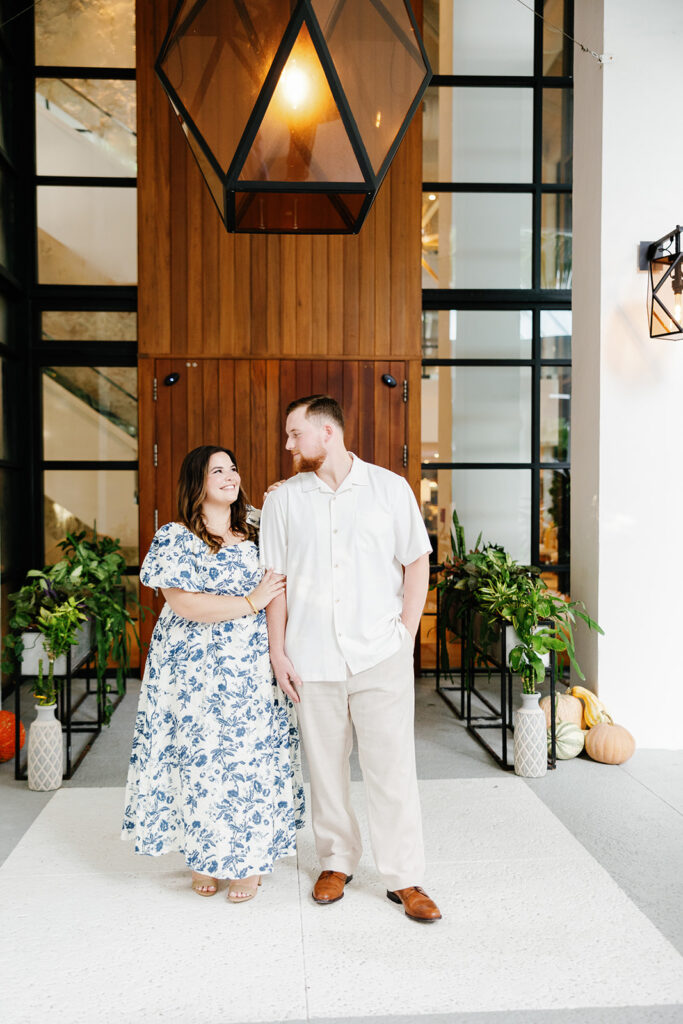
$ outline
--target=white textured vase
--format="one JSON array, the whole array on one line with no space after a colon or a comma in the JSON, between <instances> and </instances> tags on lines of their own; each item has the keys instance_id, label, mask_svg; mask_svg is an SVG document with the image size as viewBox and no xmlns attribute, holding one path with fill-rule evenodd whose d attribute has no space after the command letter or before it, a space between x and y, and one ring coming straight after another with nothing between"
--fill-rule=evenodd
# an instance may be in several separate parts
<instances>
[{"instance_id":1,"label":"white textured vase","mask_svg":"<svg viewBox=\"0 0 683 1024\"><path fill-rule=\"evenodd\" d=\"M35 705L37 716L30 726L28 738L28 788L35 791L47 791L59 789L62 785L63 767L63 746L61 725L55 716L56 705Z\"/></svg>"},{"instance_id":2,"label":"white textured vase","mask_svg":"<svg viewBox=\"0 0 683 1024\"><path fill-rule=\"evenodd\" d=\"M528 778L536 778L544 776L547 770L547 731L544 711L539 707L539 693L530 694L522 693L522 707L515 711L514 718L514 770L517 775Z\"/></svg>"}]
</instances>

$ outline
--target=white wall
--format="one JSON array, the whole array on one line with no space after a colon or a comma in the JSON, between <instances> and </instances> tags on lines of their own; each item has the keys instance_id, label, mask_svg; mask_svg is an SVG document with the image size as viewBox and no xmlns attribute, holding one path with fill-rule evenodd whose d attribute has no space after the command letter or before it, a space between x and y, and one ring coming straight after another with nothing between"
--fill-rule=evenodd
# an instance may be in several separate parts
<instances>
[{"instance_id":1,"label":"white wall","mask_svg":"<svg viewBox=\"0 0 683 1024\"><path fill-rule=\"evenodd\" d=\"M592 57L575 49L574 304L574 383L572 517L572 595L584 599L605 630L604 639L582 638L579 653L590 687L597 690L618 722L631 729L640 747L683 748L683 685L679 639L683 602L683 547L680 541L683 490L680 451L683 434L683 341L649 340L645 308L647 277L637 270L637 242L657 238L683 220L683 138L674 101L683 88L683 2L674 0L576 0L575 36L594 50L613 55L614 61L601 67Z\"/></svg>"}]
</instances>

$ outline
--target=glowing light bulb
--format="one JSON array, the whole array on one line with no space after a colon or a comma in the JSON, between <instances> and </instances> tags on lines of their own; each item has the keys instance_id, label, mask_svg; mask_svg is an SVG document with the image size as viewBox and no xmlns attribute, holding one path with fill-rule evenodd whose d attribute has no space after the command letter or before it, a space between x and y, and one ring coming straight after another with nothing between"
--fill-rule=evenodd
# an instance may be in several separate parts
<instances>
[{"instance_id":1,"label":"glowing light bulb","mask_svg":"<svg viewBox=\"0 0 683 1024\"><path fill-rule=\"evenodd\" d=\"M431 192L428 196L429 200L431 201L435 201L436 199L436 194L432 193Z\"/></svg>"},{"instance_id":2,"label":"glowing light bulb","mask_svg":"<svg viewBox=\"0 0 683 1024\"><path fill-rule=\"evenodd\" d=\"M305 71L296 64L296 60L292 60L285 66L280 79L280 85L283 97L290 107L295 110L308 99L310 91L310 80Z\"/></svg>"},{"instance_id":3,"label":"glowing light bulb","mask_svg":"<svg viewBox=\"0 0 683 1024\"><path fill-rule=\"evenodd\" d=\"M378 128L381 126L381 111L378 111L376 115L375 123L375 127Z\"/></svg>"}]
</instances>

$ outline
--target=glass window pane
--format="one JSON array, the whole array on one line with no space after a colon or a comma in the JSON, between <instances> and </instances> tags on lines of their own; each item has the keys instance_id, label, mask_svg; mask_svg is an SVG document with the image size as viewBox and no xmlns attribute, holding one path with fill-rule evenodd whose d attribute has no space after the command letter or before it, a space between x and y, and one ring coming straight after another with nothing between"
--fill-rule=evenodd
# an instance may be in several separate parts
<instances>
[{"instance_id":1,"label":"glass window pane","mask_svg":"<svg viewBox=\"0 0 683 1024\"><path fill-rule=\"evenodd\" d=\"M571 387L571 367L545 367L541 368L540 390L540 461L551 461L568 462L570 457Z\"/></svg>"},{"instance_id":2,"label":"glass window pane","mask_svg":"<svg viewBox=\"0 0 683 1024\"><path fill-rule=\"evenodd\" d=\"M571 353L572 315L571 310L542 310L540 318L541 344L541 359L571 359Z\"/></svg>"},{"instance_id":3,"label":"glass window pane","mask_svg":"<svg viewBox=\"0 0 683 1024\"><path fill-rule=\"evenodd\" d=\"M531 458L531 367L483 367L423 366L422 387L422 462L528 462Z\"/></svg>"},{"instance_id":4,"label":"glass window pane","mask_svg":"<svg viewBox=\"0 0 683 1024\"><path fill-rule=\"evenodd\" d=\"M69 367L60 366L43 368L43 435L45 459L114 460L134 461L137 457L137 369L133 367Z\"/></svg>"},{"instance_id":5,"label":"glass window pane","mask_svg":"<svg viewBox=\"0 0 683 1024\"><path fill-rule=\"evenodd\" d=\"M63 284L113 285L134 284L137 280L137 259L136 188L42 186L37 188L38 200L38 270L40 283Z\"/></svg>"},{"instance_id":6,"label":"glass window pane","mask_svg":"<svg viewBox=\"0 0 683 1024\"><path fill-rule=\"evenodd\" d=\"M87 529L119 539L128 565L138 565L138 507L137 472L132 470L45 470L44 477L44 530L46 563L54 563L61 556L57 544L70 531Z\"/></svg>"},{"instance_id":7,"label":"glass window pane","mask_svg":"<svg viewBox=\"0 0 683 1024\"><path fill-rule=\"evenodd\" d=\"M457 193L424 193L422 208L422 288L529 288L531 284L532 199L528 194Z\"/></svg>"},{"instance_id":8,"label":"glass window pane","mask_svg":"<svg viewBox=\"0 0 683 1024\"><path fill-rule=\"evenodd\" d=\"M563 594L569 595L569 571L563 571L555 572L546 570L541 572L540 576L549 588Z\"/></svg>"},{"instance_id":9,"label":"glass window pane","mask_svg":"<svg viewBox=\"0 0 683 1024\"><path fill-rule=\"evenodd\" d=\"M45 175L131 176L136 176L136 88L134 82L117 80L61 79L38 79L36 83L36 156L38 173Z\"/></svg>"},{"instance_id":10,"label":"glass window pane","mask_svg":"<svg viewBox=\"0 0 683 1024\"><path fill-rule=\"evenodd\" d=\"M77 340L100 341L137 341L137 312L99 311L69 311L44 311L41 316L41 336L43 341L68 341Z\"/></svg>"},{"instance_id":11,"label":"glass window pane","mask_svg":"<svg viewBox=\"0 0 683 1024\"><path fill-rule=\"evenodd\" d=\"M543 17L544 21L543 38L543 74L547 76L566 76L571 74L571 38L571 10L572 4L566 0L543 0Z\"/></svg>"},{"instance_id":12,"label":"glass window pane","mask_svg":"<svg viewBox=\"0 0 683 1024\"><path fill-rule=\"evenodd\" d=\"M116 67L135 67L135 0L51 0L35 5L35 60L38 65Z\"/></svg>"},{"instance_id":13,"label":"glass window pane","mask_svg":"<svg viewBox=\"0 0 683 1024\"><path fill-rule=\"evenodd\" d=\"M544 194L542 198L541 214L542 218L541 233L541 288L571 289L572 280L572 200L570 194Z\"/></svg>"},{"instance_id":14,"label":"glass window pane","mask_svg":"<svg viewBox=\"0 0 683 1024\"><path fill-rule=\"evenodd\" d=\"M531 357L532 315L530 310L443 310L439 311L424 311L423 316L422 354L424 358L527 359Z\"/></svg>"},{"instance_id":15,"label":"glass window pane","mask_svg":"<svg viewBox=\"0 0 683 1024\"><path fill-rule=\"evenodd\" d=\"M542 179L543 183L562 184L572 184L573 92L568 89L544 89L543 93L542 140Z\"/></svg>"},{"instance_id":16,"label":"glass window pane","mask_svg":"<svg viewBox=\"0 0 683 1024\"><path fill-rule=\"evenodd\" d=\"M433 74L439 72L439 17L442 4L439 0L424 0L423 7L423 14L422 37Z\"/></svg>"},{"instance_id":17,"label":"glass window pane","mask_svg":"<svg viewBox=\"0 0 683 1024\"><path fill-rule=\"evenodd\" d=\"M540 537L539 558L540 564L567 564L569 559L570 523L570 470L541 470L540 475L540 492L541 496L540 517Z\"/></svg>"},{"instance_id":18,"label":"glass window pane","mask_svg":"<svg viewBox=\"0 0 683 1024\"><path fill-rule=\"evenodd\" d=\"M528 564L530 556L531 474L530 470L433 470L428 467L422 469L421 492L422 510L429 533L437 547L439 561L451 553L450 536L453 508L457 509L459 518L465 529L465 538L468 549L473 547L480 532L484 543L502 544L517 560Z\"/></svg>"},{"instance_id":19,"label":"glass window pane","mask_svg":"<svg viewBox=\"0 0 683 1024\"><path fill-rule=\"evenodd\" d=\"M423 180L447 182L531 182L533 177L533 93L531 89L511 88L451 88L443 86L429 89L425 99L423 122Z\"/></svg>"},{"instance_id":20,"label":"glass window pane","mask_svg":"<svg viewBox=\"0 0 683 1024\"><path fill-rule=\"evenodd\" d=\"M424 35L427 52L434 72L442 74L481 75L531 75L533 71L534 14L521 5L502 0L439 0L426 0L424 8Z\"/></svg>"}]
</instances>

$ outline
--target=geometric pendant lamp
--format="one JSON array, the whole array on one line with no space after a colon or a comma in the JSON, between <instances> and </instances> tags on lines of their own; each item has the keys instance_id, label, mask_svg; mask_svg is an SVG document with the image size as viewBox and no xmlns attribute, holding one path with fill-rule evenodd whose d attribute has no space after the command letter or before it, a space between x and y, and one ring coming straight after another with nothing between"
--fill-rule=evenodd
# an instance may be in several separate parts
<instances>
[{"instance_id":1,"label":"geometric pendant lamp","mask_svg":"<svg viewBox=\"0 0 683 1024\"><path fill-rule=\"evenodd\" d=\"M180 0L154 65L228 232L257 233L358 233L397 149L429 83L432 71L408 0Z\"/></svg>"},{"instance_id":2,"label":"geometric pendant lamp","mask_svg":"<svg viewBox=\"0 0 683 1024\"><path fill-rule=\"evenodd\" d=\"M646 253L649 272L648 289L648 316L650 337L658 338L676 335L680 336L683 332L683 252L681 252L681 235L683 228L678 224L675 229L655 242L649 244Z\"/></svg>"}]
</instances>

